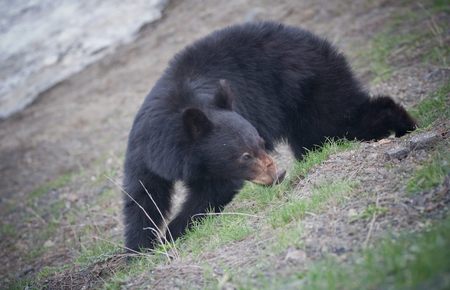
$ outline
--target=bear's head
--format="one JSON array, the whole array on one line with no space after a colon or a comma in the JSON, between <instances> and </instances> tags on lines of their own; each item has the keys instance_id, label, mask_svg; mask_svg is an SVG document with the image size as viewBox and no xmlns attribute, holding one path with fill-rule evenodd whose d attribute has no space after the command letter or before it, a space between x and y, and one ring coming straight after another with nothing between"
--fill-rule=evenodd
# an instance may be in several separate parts
<instances>
[{"instance_id":1,"label":"bear's head","mask_svg":"<svg viewBox=\"0 0 450 290\"><path fill-rule=\"evenodd\" d=\"M204 174L215 178L232 179L242 179L265 185L270 185L281 181L285 174L285 170L278 170L273 160L267 153L264 146L264 141L253 126L233 109L234 95L226 81L221 80L219 87L210 105L202 108L191 107L184 110L183 115L183 122L185 130L191 143L193 158Z\"/></svg>"}]
</instances>

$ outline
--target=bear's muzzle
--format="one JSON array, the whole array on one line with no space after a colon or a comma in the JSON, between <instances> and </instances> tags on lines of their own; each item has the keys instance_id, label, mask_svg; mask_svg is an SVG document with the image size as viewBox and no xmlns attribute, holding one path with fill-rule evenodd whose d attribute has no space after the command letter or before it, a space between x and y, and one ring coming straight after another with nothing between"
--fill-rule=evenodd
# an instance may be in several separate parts
<instances>
[{"instance_id":1,"label":"bear's muzzle","mask_svg":"<svg viewBox=\"0 0 450 290\"><path fill-rule=\"evenodd\" d=\"M249 180L252 182L263 185L270 185L277 184L283 181L286 173L287 172L283 169L278 170L276 165L272 158L265 152L259 153L255 163L254 170L256 176Z\"/></svg>"}]
</instances>

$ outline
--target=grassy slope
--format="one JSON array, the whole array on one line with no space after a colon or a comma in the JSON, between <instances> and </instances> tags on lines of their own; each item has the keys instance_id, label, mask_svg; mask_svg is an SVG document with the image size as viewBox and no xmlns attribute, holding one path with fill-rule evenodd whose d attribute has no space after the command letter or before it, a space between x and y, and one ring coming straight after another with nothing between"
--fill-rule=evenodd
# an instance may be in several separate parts
<instances>
[{"instance_id":1,"label":"grassy slope","mask_svg":"<svg viewBox=\"0 0 450 290\"><path fill-rule=\"evenodd\" d=\"M292 194L298 178L307 175L311 168L327 159L332 154L353 148L358 144L353 142L331 140L319 149L309 152L303 161L296 162L291 176L278 187L261 187L249 183L244 188L231 208L227 209L222 216L209 216L170 248L165 247L160 248L160 252L166 252L173 248L177 249L178 255L195 259L201 264L200 253L213 250L255 234L261 229L253 226L256 222L272 226L275 239L268 243L267 250L273 253L282 252L291 247L301 247L301 221L306 213L319 213L331 203L345 202L345 198L351 197L354 190L358 186L358 182L349 180L332 180L315 185L311 196L304 198ZM262 265L255 265L255 269L227 269L228 274L239 289L252 289L257 288L278 289L303 285L308 289L377 289L389 286L398 289L417 287L429 283L443 290L450 282L446 276L450 270L449 234L444 232L450 228L450 218L434 226L425 233L413 234L406 233L392 240L389 236L378 242L376 247L355 254L351 262L343 266L332 258L327 258L311 265L310 270L277 279L268 279L257 274ZM429 189L441 183L444 177L450 173L448 165L449 159L441 158L442 153L437 150L433 157L415 172L408 183L417 186L412 189L408 188L411 192ZM130 268L125 268L112 277L104 286L108 289L117 289L127 281L148 271L148 267L152 268L166 262L163 253L149 257L142 257ZM429 126L442 116L435 111L441 111L440 102L433 102L434 105L429 105L431 98L441 98L449 93L446 89L440 89L414 109L422 113L415 114L420 124ZM362 213L360 218L369 217L382 212L384 208L372 206ZM207 288L220 288L220 280L207 279ZM207 265L202 271L208 272ZM417 178L426 182L416 182ZM249 280L245 277L258 277Z\"/></svg>"},{"instance_id":2,"label":"grassy slope","mask_svg":"<svg viewBox=\"0 0 450 290\"><path fill-rule=\"evenodd\" d=\"M260 229L253 226L256 222L271 227L276 237L267 248L273 252L281 252L290 247L298 247L300 243L301 219L308 213L318 213L332 203L346 202L341 198L349 197L359 183L348 180L329 180L315 186L312 195L306 198L300 198L292 193L298 178L305 176L312 167L324 161L332 154L355 147L356 143L344 141L330 141L321 149L310 152L304 160L296 163L290 178L277 187L260 187L250 184L246 185L231 208L226 209L229 214L208 217L174 245L164 246L157 250L162 253L149 256L143 256L124 268L119 268L105 281L104 288L116 289L131 279L167 262L166 254L175 252L182 257L198 258L200 253L206 250L212 251L223 246L256 234ZM290 286L296 288L303 284L308 289L372 289L387 288L398 289L430 286L443 289L449 285L448 277L450 269L450 235L450 222L448 219L437 224L425 232L416 234L406 233L399 238L393 239L388 236L375 247L355 254L352 260L343 266L330 257L315 263L307 271L275 280L264 281L263 277L258 277L258 286L274 289ZM418 33L412 31L406 35L397 36L392 33L398 23L398 19L390 27L375 37L370 54L372 72L376 81L388 78L394 69L388 61L400 49L407 52L413 51L428 34ZM444 151L439 151L416 171L409 181L407 188L410 193L426 190L440 184L445 176L449 174L449 153ZM441 88L410 111L417 118L422 128L428 128L439 118L449 118L449 84L444 84ZM113 256L120 248L115 244L101 240L95 240L81 247L75 264L82 269ZM439 44L421 54L421 60L447 64L449 55L448 47ZM33 281L20 280L11 288L23 289L23 285L39 285L42 281L60 270L56 268L44 268ZM65 176L36 190L33 196L37 199L53 188L63 186L71 180L71 176ZM256 282L236 277L234 281L240 289L253 288ZM435 1L429 13L449 9L440 1ZM15 232L9 225L2 226L2 234ZM210 288L221 287L221 281L211 280ZM368 209L368 216L381 209ZM246 269L250 273L259 271L255 265L255 269ZM30 255L37 256L42 254L38 248L36 253ZM45 233L44 241L51 234ZM209 269L204 269L206 276Z\"/></svg>"},{"instance_id":3,"label":"grassy slope","mask_svg":"<svg viewBox=\"0 0 450 290\"><path fill-rule=\"evenodd\" d=\"M277 280L266 281L265 288L270 289L281 289L303 287L307 289L387 289L448 289L450 285L450 219L446 219L422 233L408 234L406 233L399 237L387 237L378 242L374 248L355 254L351 262L343 264L331 257L312 265L307 272L300 272L295 275Z\"/></svg>"},{"instance_id":4,"label":"grassy slope","mask_svg":"<svg viewBox=\"0 0 450 290\"><path fill-rule=\"evenodd\" d=\"M229 270L230 277L236 274L233 280L235 286L241 289L263 288L278 289L303 286L307 289L371 289L390 288L395 289L433 287L444 289L450 285L449 275L450 271L450 236L447 232L450 228L450 219L438 223L424 233L410 234L406 233L394 239L388 236L379 242L376 247L355 254L351 262L343 265L330 257L311 265L310 270L276 280L264 281L264 277L256 276L257 280L244 278L235 271ZM301 198L291 195L296 178L306 175L313 166L322 162L331 154L354 147L355 143L330 141L321 149L309 153L305 160L296 163L291 178L278 187L262 188L249 184L242 190L233 208L233 212L257 215L274 228L275 241L268 248L272 251L279 252L300 244L301 220L305 213L320 212L331 200L338 201L344 196L349 196L358 183L347 180L333 180L316 186L311 197ZM226 244L241 240L247 236L256 234L257 228L252 227L255 217L242 215L225 215L216 217L209 217L186 235L184 239L176 243L175 248L179 249L181 256L196 255L206 250L214 250ZM393 53L399 49L413 51L429 34L415 31L399 36L393 33L402 19L413 15L399 15L390 27L376 36L372 44L371 57L371 69L375 75L375 82L389 77L394 68L389 65L389 59ZM435 155L411 176L408 186L408 191L415 192L432 188L441 183L446 175L450 173L448 152L436 151ZM442 87L411 110L421 128L430 128L437 119L449 118L448 96L450 89L449 83ZM447 63L449 54L448 48L437 40L439 44L428 51L422 52L421 58L425 61ZM115 288L141 271L137 268L128 273L128 269L111 279L105 288ZM370 216L384 209L375 207L367 210L366 216ZM448 9L437 0L431 10ZM219 288L223 286L220 281L213 281L207 288ZM254 269L246 269L247 277L252 277L258 269L256 265Z\"/></svg>"}]
</instances>

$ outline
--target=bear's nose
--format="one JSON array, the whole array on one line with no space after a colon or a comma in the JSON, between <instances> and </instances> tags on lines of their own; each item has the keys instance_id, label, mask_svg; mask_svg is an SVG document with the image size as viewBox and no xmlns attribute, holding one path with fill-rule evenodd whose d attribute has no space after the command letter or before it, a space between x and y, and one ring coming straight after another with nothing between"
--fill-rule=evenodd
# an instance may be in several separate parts
<instances>
[{"instance_id":1,"label":"bear's nose","mask_svg":"<svg viewBox=\"0 0 450 290\"><path fill-rule=\"evenodd\" d=\"M260 153L259 156L261 156L260 159L261 160L263 164L266 168L274 166L274 162L270 156L264 152Z\"/></svg>"}]
</instances>

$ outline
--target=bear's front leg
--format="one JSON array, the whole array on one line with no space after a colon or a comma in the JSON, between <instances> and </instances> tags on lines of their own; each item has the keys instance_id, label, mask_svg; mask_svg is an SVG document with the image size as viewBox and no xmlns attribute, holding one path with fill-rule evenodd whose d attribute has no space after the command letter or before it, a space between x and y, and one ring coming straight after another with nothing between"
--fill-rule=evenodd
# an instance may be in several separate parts
<instances>
[{"instance_id":1,"label":"bear's front leg","mask_svg":"<svg viewBox=\"0 0 450 290\"><path fill-rule=\"evenodd\" d=\"M187 182L188 191L186 199L179 213L172 221L169 225L166 236L169 241L173 238L175 240L184 234L187 229L191 227L194 221L199 220L205 217L204 213L211 212L219 213L230 202L243 186L243 180L220 180L204 179Z\"/></svg>"},{"instance_id":2,"label":"bear's front leg","mask_svg":"<svg viewBox=\"0 0 450 290\"><path fill-rule=\"evenodd\" d=\"M125 194L123 213L124 211L125 234L125 245L128 250L132 252L147 249L152 249L158 241L159 229L162 226L163 218L166 217L170 209L171 201L171 194L173 186L173 182L165 180L158 176L150 172L146 172L141 178L135 178L131 181L126 183L125 190L131 197Z\"/></svg>"}]
</instances>

